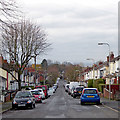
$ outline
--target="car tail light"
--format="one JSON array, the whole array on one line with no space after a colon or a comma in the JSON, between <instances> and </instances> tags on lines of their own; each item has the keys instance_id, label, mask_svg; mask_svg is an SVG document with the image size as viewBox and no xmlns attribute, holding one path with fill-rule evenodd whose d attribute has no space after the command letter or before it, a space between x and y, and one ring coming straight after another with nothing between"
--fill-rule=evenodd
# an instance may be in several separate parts
<instances>
[{"instance_id":1,"label":"car tail light","mask_svg":"<svg viewBox=\"0 0 120 120\"><path fill-rule=\"evenodd\" d=\"M82 92L82 97L84 93L84 89Z\"/></svg>"},{"instance_id":2,"label":"car tail light","mask_svg":"<svg viewBox=\"0 0 120 120\"><path fill-rule=\"evenodd\" d=\"M97 95L99 96L98 89L97 91Z\"/></svg>"},{"instance_id":3,"label":"car tail light","mask_svg":"<svg viewBox=\"0 0 120 120\"><path fill-rule=\"evenodd\" d=\"M78 92L76 90L73 92Z\"/></svg>"}]
</instances>

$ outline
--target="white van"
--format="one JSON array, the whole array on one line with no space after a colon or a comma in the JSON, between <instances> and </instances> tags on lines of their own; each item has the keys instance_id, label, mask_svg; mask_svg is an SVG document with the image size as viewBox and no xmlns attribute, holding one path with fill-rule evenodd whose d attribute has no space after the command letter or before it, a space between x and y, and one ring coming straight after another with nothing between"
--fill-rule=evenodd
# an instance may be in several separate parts
<instances>
[{"instance_id":1,"label":"white van","mask_svg":"<svg viewBox=\"0 0 120 120\"><path fill-rule=\"evenodd\" d=\"M68 93L71 94L71 91L73 87L79 86L79 82L70 82L69 89Z\"/></svg>"}]
</instances>

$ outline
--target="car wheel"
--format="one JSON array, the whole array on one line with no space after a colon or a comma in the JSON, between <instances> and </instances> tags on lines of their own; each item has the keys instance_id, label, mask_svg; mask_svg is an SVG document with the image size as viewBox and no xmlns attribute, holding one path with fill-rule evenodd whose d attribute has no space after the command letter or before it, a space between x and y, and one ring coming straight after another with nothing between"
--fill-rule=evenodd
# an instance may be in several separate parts
<instances>
[{"instance_id":1,"label":"car wheel","mask_svg":"<svg viewBox=\"0 0 120 120\"><path fill-rule=\"evenodd\" d=\"M74 96L73 94L73 98L76 98L75 94Z\"/></svg>"},{"instance_id":2,"label":"car wheel","mask_svg":"<svg viewBox=\"0 0 120 120\"><path fill-rule=\"evenodd\" d=\"M81 105L84 105L84 102L81 102Z\"/></svg>"},{"instance_id":3,"label":"car wheel","mask_svg":"<svg viewBox=\"0 0 120 120\"><path fill-rule=\"evenodd\" d=\"M101 104L99 103L101 102L96 102L97 105Z\"/></svg>"},{"instance_id":4,"label":"car wheel","mask_svg":"<svg viewBox=\"0 0 120 120\"><path fill-rule=\"evenodd\" d=\"M12 104L12 109L16 109L15 108Z\"/></svg>"},{"instance_id":5,"label":"car wheel","mask_svg":"<svg viewBox=\"0 0 120 120\"><path fill-rule=\"evenodd\" d=\"M34 105L35 104L31 104L30 108L33 109Z\"/></svg>"},{"instance_id":6,"label":"car wheel","mask_svg":"<svg viewBox=\"0 0 120 120\"><path fill-rule=\"evenodd\" d=\"M42 100L40 100L40 103L42 103Z\"/></svg>"},{"instance_id":7,"label":"car wheel","mask_svg":"<svg viewBox=\"0 0 120 120\"><path fill-rule=\"evenodd\" d=\"M35 109L35 104L33 106Z\"/></svg>"}]
</instances>

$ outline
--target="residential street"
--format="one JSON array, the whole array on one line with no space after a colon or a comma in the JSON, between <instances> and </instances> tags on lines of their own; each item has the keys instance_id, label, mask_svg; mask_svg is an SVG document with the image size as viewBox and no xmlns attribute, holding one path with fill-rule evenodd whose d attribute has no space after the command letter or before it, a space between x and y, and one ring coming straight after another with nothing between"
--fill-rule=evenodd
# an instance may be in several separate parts
<instances>
[{"instance_id":1,"label":"residential street","mask_svg":"<svg viewBox=\"0 0 120 120\"><path fill-rule=\"evenodd\" d=\"M37 103L35 109L28 109L24 110L24 109L15 110L11 110L7 112L3 113L3 118L118 118L118 112L107 107L101 104L102 105L82 105L80 104L80 100L78 98L74 98L67 94L64 89L63 85L63 81L60 81L59 84L59 86L55 94L47 99L42 102L44 103Z\"/></svg>"}]
</instances>

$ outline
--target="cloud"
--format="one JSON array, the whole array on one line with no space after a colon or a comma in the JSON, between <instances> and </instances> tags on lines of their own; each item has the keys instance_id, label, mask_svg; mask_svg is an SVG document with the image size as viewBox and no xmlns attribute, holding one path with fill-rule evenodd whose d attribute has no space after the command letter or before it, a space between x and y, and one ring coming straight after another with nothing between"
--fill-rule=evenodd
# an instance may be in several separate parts
<instances>
[{"instance_id":1,"label":"cloud","mask_svg":"<svg viewBox=\"0 0 120 120\"><path fill-rule=\"evenodd\" d=\"M97 43L100 42L107 42L111 45L111 49L116 55L118 50L117 41L117 35L118 31L117 28L118 13L117 15L118 5L118 0L83 0L59 0L61 1L55 0L34 0L36 1L28 0L18 0L23 6L24 10L31 19L37 21L37 23L43 26L48 34L48 40L52 42L53 43L52 48L54 49L50 51L47 56L43 56L43 58L45 57L49 59L61 61L80 62L78 61L83 62L86 58L91 57L92 57L97 60L101 59L105 60L108 53L108 51L107 47L98 47Z\"/></svg>"}]
</instances>

